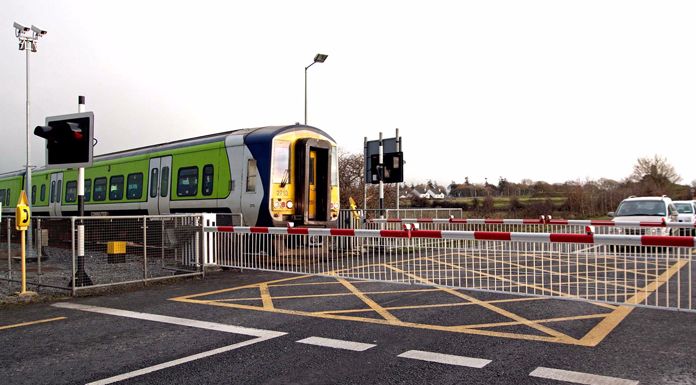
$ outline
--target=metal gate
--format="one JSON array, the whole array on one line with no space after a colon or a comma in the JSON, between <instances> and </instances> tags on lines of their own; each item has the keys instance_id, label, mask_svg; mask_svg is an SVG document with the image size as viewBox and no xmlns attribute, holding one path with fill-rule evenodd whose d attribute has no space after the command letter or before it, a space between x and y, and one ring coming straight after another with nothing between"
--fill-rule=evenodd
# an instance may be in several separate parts
<instances>
[{"instance_id":1,"label":"metal gate","mask_svg":"<svg viewBox=\"0 0 696 385\"><path fill-rule=\"evenodd\" d=\"M311 229L301 228L274 228L211 226L203 228L217 243L217 265L236 268L265 270L401 283L420 284L524 295L542 296L694 311L694 250L696 238L690 237L495 232L475 231Z\"/></svg>"}]
</instances>

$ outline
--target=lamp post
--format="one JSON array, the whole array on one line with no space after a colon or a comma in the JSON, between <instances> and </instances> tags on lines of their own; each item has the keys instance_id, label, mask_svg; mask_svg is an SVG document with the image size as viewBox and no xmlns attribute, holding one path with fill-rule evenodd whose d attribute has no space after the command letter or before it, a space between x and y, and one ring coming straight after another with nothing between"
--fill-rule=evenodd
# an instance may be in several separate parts
<instances>
[{"instance_id":1,"label":"lamp post","mask_svg":"<svg viewBox=\"0 0 696 385\"><path fill-rule=\"evenodd\" d=\"M328 55L318 53L314 58L314 61L309 65L305 67L304 79L305 81L305 90L304 97L305 95L304 112L304 123L306 126L307 122L307 71L313 64L318 63L322 63L327 59Z\"/></svg>"},{"instance_id":2,"label":"lamp post","mask_svg":"<svg viewBox=\"0 0 696 385\"><path fill-rule=\"evenodd\" d=\"M29 196L28 203L30 208L34 198L32 193L30 155L30 132L29 128L30 110L30 52L37 52L36 43L39 38L47 34L47 31L41 29L35 26L27 27L16 22L14 23L15 35L19 41L19 50L26 52L26 165L25 190Z\"/></svg>"}]
</instances>

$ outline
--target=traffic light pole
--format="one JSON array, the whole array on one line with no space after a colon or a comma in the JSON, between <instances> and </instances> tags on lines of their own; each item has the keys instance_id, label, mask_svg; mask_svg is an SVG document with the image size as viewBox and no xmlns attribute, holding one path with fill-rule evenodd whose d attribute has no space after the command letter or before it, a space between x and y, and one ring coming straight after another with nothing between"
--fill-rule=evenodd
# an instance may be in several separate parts
<instances>
[{"instance_id":1,"label":"traffic light pole","mask_svg":"<svg viewBox=\"0 0 696 385\"><path fill-rule=\"evenodd\" d=\"M383 157L384 153L383 146L383 135L380 131L379 138L379 163L378 167L379 187L379 202L380 218L383 219L384 217L384 181L383 183L384 175L384 169L383 165L384 161Z\"/></svg>"},{"instance_id":2,"label":"traffic light pole","mask_svg":"<svg viewBox=\"0 0 696 385\"><path fill-rule=\"evenodd\" d=\"M397 181L396 186L396 205L397 217L401 218L400 217L399 211L400 207L400 185ZM396 128L396 149L397 153L401 151L400 138L399 134L399 130L400 129Z\"/></svg>"},{"instance_id":3,"label":"traffic light pole","mask_svg":"<svg viewBox=\"0 0 696 385\"><path fill-rule=\"evenodd\" d=\"M77 237L78 241L77 250L77 254L75 278L75 286L90 286L93 284L86 272L84 268L85 247L84 246L84 223L82 218L84 215L84 181L85 177L84 172L84 167L78 167L78 174L77 192L78 196L78 214L80 218L77 227ZM85 96L78 96L78 113L82 113L85 112Z\"/></svg>"}]
</instances>

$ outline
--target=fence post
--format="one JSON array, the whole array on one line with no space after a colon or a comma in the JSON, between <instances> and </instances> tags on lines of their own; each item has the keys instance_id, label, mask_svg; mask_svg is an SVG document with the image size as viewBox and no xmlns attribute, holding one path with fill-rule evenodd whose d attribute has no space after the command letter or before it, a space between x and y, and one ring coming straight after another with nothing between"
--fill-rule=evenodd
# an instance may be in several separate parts
<instances>
[{"instance_id":1,"label":"fence post","mask_svg":"<svg viewBox=\"0 0 696 385\"><path fill-rule=\"evenodd\" d=\"M147 265L147 217L143 215L143 264L144 284L146 284L148 276Z\"/></svg>"},{"instance_id":2,"label":"fence post","mask_svg":"<svg viewBox=\"0 0 696 385\"><path fill-rule=\"evenodd\" d=\"M202 277L205 278L205 267L201 260L201 249L206 241L206 238L203 229L203 223L202 216L198 215L195 219L196 221L196 225L200 230L200 235L197 234L196 239L197 247L195 247L195 257L196 263L200 268L202 272ZM199 236L203 241L203 242L199 244ZM208 248L211 246L207 244Z\"/></svg>"},{"instance_id":3,"label":"fence post","mask_svg":"<svg viewBox=\"0 0 696 385\"><path fill-rule=\"evenodd\" d=\"M42 278L42 262L41 264L42 256L42 244L41 223L41 219L36 219L37 225L37 233L34 239L35 243L34 247L37 253L37 271L38 277L37 282L38 280L37 292L40 287L41 282Z\"/></svg>"},{"instance_id":4,"label":"fence post","mask_svg":"<svg viewBox=\"0 0 696 385\"><path fill-rule=\"evenodd\" d=\"M76 253L75 230L75 217L71 217L71 227L72 249L72 271L71 286L71 290L72 296L76 296Z\"/></svg>"},{"instance_id":5,"label":"fence post","mask_svg":"<svg viewBox=\"0 0 696 385\"><path fill-rule=\"evenodd\" d=\"M7 253L8 273L8 294L12 294L12 277L11 254L11 220L9 217L6 219L7 227L6 225L7 243Z\"/></svg>"}]
</instances>

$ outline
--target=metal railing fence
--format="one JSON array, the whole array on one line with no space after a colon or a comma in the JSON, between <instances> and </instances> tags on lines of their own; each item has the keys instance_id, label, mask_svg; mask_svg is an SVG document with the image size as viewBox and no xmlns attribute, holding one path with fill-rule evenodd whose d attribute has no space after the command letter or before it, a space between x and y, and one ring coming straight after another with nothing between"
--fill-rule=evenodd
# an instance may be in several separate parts
<instances>
[{"instance_id":1,"label":"metal railing fence","mask_svg":"<svg viewBox=\"0 0 696 385\"><path fill-rule=\"evenodd\" d=\"M600 220L556 220L543 218L537 219L469 219L451 218L447 219L431 218L371 219L367 221L363 228L370 229L381 229L400 230L406 226L413 225L419 229L428 230L490 231L503 232L535 232L577 234L593 233L599 234L652 235L696 235L696 225L687 223L673 222L668 223L656 222L639 222Z\"/></svg>"},{"instance_id":2,"label":"metal railing fence","mask_svg":"<svg viewBox=\"0 0 696 385\"><path fill-rule=\"evenodd\" d=\"M34 217L31 221L31 225L26 234L32 232L33 245L27 244L26 257L26 269L27 289L32 290L39 290L43 292L63 292L71 290L69 285L72 269L70 254L71 244L69 231L70 225L69 219L63 218L56 218ZM8 295L20 291L21 282L20 232L14 229L14 217L4 217L2 221L0 235L0 254L6 262L0 265L0 280L6 282ZM62 237L58 234L64 233Z\"/></svg>"},{"instance_id":3,"label":"metal railing fence","mask_svg":"<svg viewBox=\"0 0 696 385\"><path fill-rule=\"evenodd\" d=\"M202 214L191 215L113 216L71 217L72 234L77 234L77 227L81 220L84 226L84 243L85 255L81 262L77 250L77 235L73 239L72 259L75 269L73 278L77 283L73 288L74 293L84 289L150 281L178 276L203 275L203 265L201 257L203 244L202 223Z\"/></svg>"},{"instance_id":4,"label":"metal railing fence","mask_svg":"<svg viewBox=\"0 0 696 385\"><path fill-rule=\"evenodd\" d=\"M614 304L622 304L694 311L694 294L693 290L695 237L683 237L525 233L502 233L463 231L308 229L229 227L207 227L203 230L214 237L219 253L217 263L223 266L378 281L441 286L453 288L583 300Z\"/></svg>"}]
</instances>

